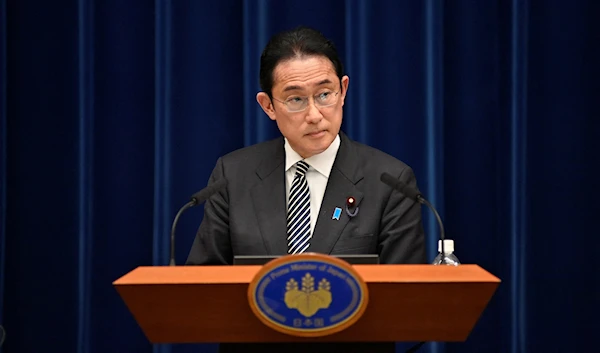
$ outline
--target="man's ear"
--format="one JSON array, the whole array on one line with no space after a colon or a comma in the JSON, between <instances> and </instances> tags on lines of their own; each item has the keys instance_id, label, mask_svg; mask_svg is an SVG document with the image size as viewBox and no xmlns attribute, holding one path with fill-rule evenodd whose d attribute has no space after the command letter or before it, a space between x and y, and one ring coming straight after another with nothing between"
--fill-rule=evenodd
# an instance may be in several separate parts
<instances>
[{"instance_id":1,"label":"man's ear","mask_svg":"<svg viewBox=\"0 0 600 353\"><path fill-rule=\"evenodd\" d=\"M345 101L345 99L349 85L349 78L347 75L342 77L341 84L343 92L342 97L342 106L344 105Z\"/></svg>"},{"instance_id":2,"label":"man's ear","mask_svg":"<svg viewBox=\"0 0 600 353\"><path fill-rule=\"evenodd\" d=\"M257 101L263 110L269 117L272 120L276 120L276 117L274 107L272 101L268 95L264 92L259 92L256 97Z\"/></svg>"}]
</instances>

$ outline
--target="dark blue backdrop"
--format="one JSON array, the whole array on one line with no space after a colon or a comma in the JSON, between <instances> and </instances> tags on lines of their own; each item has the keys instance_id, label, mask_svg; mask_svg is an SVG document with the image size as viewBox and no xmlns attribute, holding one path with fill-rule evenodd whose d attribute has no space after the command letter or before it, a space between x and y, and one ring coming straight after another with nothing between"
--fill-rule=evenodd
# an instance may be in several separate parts
<instances>
[{"instance_id":1,"label":"dark blue backdrop","mask_svg":"<svg viewBox=\"0 0 600 353\"><path fill-rule=\"evenodd\" d=\"M471 352L569 352L593 350L600 315L595 220L599 190L596 176L599 131L600 59L599 1L487 1L309 0L305 1L81 0L0 0L0 321L8 330L4 352L149 352L153 350L110 283L139 265L167 265L169 228L175 213L191 194L204 186L218 155L277 135L276 126L262 113L254 98L258 89L258 56L271 33L301 24L317 27L336 42L351 80L343 129L352 137L398 157L414 167L422 191L439 209L462 262L478 264L504 281L466 343L428 344L422 351ZM201 207L186 212L178 228L177 261L183 264L202 216ZM155 346L154 351L215 352L213 346ZM429 257L435 256L436 226L425 208Z\"/></svg>"}]
</instances>

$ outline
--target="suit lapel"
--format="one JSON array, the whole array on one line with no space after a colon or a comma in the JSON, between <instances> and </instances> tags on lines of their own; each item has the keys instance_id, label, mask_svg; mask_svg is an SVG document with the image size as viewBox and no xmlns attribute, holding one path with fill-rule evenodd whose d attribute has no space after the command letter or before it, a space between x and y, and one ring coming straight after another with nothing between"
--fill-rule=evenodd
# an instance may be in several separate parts
<instances>
[{"instance_id":1,"label":"suit lapel","mask_svg":"<svg viewBox=\"0 0 600 353\"><path fill-rule=\"evenodd\" d=\"M355 186L363 177L362 171L357 161L357 157L354 152L352 143L346 135L340 132L341 143L328 180L327 186L309 248L308 247L307 252L315 252L329 254L351 218L346 212L346 202L349 197L354 197L359 207L364 194ZM333 218L335 208L341 208L342 210L339 220Z\"/></svg>"},{"instance_id":2,"label":"suit lapel","mask_svg":"<svg viewBox=\"0 0 600 353\"><path fill-rule=\"evenodd\" d=\"M254 207L260 230L268 255L281 255L287 253L286 227L285 186L285 175L284 171L285 161L285 155L283 145L283 137L273 142L274 154L268 154L256 171L260 181L251 191Z\"/></svg>"}]
</instances>

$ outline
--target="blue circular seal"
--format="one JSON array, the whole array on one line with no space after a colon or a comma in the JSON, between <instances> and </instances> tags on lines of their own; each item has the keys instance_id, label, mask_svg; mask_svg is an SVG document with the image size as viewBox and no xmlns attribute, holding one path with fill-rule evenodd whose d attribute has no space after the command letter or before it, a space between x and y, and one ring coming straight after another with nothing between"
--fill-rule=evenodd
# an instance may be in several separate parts
<instances>
[{"instance_id":1,"label":"blue circular seal","mask_svg":"<svg viewBox=\"0 0 600 353\"><path fill-rule=\"evenodd\" d=\"M366 308L368 301L367 286L354 269L346 262L329 256L316 254L302 254L281 257L266 264L257 274L250 285L248 295L251 308L261 321L272 328L281 332L297 336L312 337L328 335L343 330L358 320Z\"/></svg>"}]
</instances>

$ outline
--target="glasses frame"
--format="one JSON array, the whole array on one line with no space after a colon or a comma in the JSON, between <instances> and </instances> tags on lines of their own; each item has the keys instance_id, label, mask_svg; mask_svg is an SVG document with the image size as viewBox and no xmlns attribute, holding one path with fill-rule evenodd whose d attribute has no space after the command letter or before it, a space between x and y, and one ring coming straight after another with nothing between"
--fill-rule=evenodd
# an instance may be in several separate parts
<instances>
[{"instance_id":1,"label":"glasses frame","mask_svg":"<svg viewBox=\"0 0 600 353\"><path fill-rule=\"evenodd\" d=\"M341 88L339 91L333 92L336 98L336 102L326 105L319 105L315 103L315 96L301 96L299 97L306 98L312 97L313 104L317 109L322 108L324 108L332 106L338 103L339 99L338 95L341 91ZM285 105L287 111L291 113L296 113L305 111L308 107L310 103L310 98L307 104L303 109L299 110L290 110L290 109L287 102L271 97L272 99Z\"/></svg>"}]
</instances>

